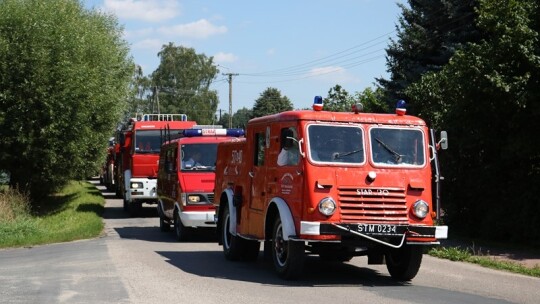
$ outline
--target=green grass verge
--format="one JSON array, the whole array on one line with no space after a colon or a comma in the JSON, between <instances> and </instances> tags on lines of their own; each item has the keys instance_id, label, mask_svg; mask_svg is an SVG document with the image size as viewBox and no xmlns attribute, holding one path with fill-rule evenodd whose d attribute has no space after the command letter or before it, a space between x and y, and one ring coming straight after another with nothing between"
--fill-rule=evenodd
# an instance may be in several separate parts
<instances>
[{"instance_id":1,"label":"green grass verge","mask_svg":"<svg viewBox=\"0 0 540 304\"><path fill-rule=\"evenodd\" d=\"M70 241L95 237L101 234L104 226L102 215L104 211L105 200L96 187L87 182L72 181L63 190L45 200L30 212L29 208L25 207L24 197L10 191L3 190L0 194L0 208L8 214L7 210L16 209L16 212L11 212L10 216L0 217L0 248L30 246L35 245Z\"/></svg>"},{"instance_id":2,"label":"green grass verge","mask_svg":"<svg viewBox=\"0 0 540 304\"><path fill-rule=\"evenodd\" d=\"M428 254L435 257L447 259L455 261L467 262L477 264L488 268L507 271L535 277L540 277L540 268L538 265L533 268L529 268L517 263L509 261L498 260L491 257L475 255L469 250L456 247L437 247L429 249Z\"/></svg>"}]
</instances>

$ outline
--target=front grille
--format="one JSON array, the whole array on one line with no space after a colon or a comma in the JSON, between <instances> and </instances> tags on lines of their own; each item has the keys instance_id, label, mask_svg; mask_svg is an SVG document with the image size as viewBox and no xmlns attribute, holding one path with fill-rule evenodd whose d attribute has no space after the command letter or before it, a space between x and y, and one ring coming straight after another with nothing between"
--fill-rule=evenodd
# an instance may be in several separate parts
<instances>
[{"instance_id":1,"label":"front grille","mask_svg":"<svg viewBox=\"0 0 540 304\"><path fill-rule=\"evenodd\" d=\"M403 224L408 224L405 190L400 188L362 188L338 187L339 199L342 222L347 223L380 223Z\"/></svg>"},{"instance_id":2,"label":"front grille","mask_svg":"<svg viewBox=\"0 0 540 304\"><path fill-rule=\"evenodd\" d=\"M209 193L211 194L207 194L208 201L213 204L214 202L214 193Z\"/></svg>"}]
</instances>

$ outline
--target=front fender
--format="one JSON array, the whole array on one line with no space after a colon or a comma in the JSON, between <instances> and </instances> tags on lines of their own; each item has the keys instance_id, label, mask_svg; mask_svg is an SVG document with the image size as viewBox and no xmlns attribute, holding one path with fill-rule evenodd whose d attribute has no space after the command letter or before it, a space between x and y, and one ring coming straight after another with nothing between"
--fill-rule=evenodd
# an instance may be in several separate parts
<instances>
[{"instance_id":1,"label":"front fender","mask_svg":"<svg viewBox=\"0 0 540 304\"><path fill-rule=\"evenodd\" d=\"M229 232L234 236L236 236L237 211L233 204L233 199L234 193L232 189L228 188L223 191L223 192L227 197L227 204L229 212L230 219L229 220ZM221 207L223 204L223 202L220 202Z\"/></svg>"},{"instance_id":2,"label":"front fender","mask_svg":"<svg viewBox=\"0 0 540 304\"><path fill-rule=\"evenodd\" d=\"M278 197L274 197L271 201L267 208L265 220L265 228L267 224L273 225L273 223L268 223L269 220L271 220L268 215L270 208L277 207L281 221L283 229L284 235L283 234L284 240L288 240L292 236L297 236L296 232L293 217L290 209L287 204L282 198Z\"/></svg>"}]
</instances>

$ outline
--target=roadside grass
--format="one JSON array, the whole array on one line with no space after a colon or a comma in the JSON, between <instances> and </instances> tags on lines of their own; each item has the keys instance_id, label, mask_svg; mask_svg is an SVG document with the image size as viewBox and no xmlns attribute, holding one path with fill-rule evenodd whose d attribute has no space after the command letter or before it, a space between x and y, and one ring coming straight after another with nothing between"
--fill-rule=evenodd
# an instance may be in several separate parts
<instances>
[{"instance_id":1,"label":"roadside grass","mask_svg":"<svg viewBox=\"0 0 540 304\"><path fill-rule=\"evenodd\" d=\"M500 260L492 257L482 255L481 251L476 253L472 250L470 248L464 249L460 247L454 247L451 246L447 247L437 247L431 248L428 252L429 255L440 258L456 261L474 263L491 269L502 270L535 277L540 277L540 266L538 265L532 268L526 267L518 263L504 260Z\"/></svg>"},{"instance_id":2,"label":"roadside grass","mask_svg":"<svg viewBox=\"0 0 540 304\"><path fill-rule=\"evenodd\" d=\"M70 241L95 237L101 234L104 226L102 215L104 211L105 200L94 186L88 182L72 181L58 193L49 197L31 210L29 205L27 196L16 191L4 188L0 189L0 248L15 247L23 247L44 244Z\"/></svg>"}]
</instances>

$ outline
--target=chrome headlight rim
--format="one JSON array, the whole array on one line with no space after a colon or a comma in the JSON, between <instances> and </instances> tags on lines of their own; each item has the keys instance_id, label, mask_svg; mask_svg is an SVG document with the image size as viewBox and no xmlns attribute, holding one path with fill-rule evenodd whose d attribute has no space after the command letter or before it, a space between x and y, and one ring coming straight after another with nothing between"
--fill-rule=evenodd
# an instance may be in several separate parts
<instances>
[{"instance_id":1,"label":"chrome headlight rim","mask_svg":"<svg viewBox=\"0 0 540 304\"><path fill-rule=\"evenodd\" d=\"M320 213L326 216L330 216L334 214L337 208L336 202L334 201L332 197L326 197L322 199L321 199L318 204L318 208Z\"/></svg>"},{"instance_id":2,"label":"chrome headlight rim","mask_svg":"<svg viewBox=\"0 0 540 304\"><path fill-rule=\"evenodd\" d=\"M413 209L412 207L413 213L417 218L422 219L426 218L429 213L429 205L426 201L419 199L421 200L417 200L413 205Z\"/></svg>"}]
</instances>

